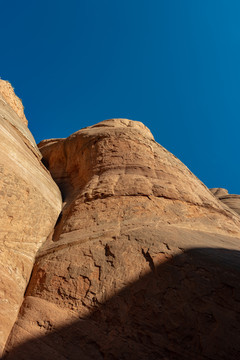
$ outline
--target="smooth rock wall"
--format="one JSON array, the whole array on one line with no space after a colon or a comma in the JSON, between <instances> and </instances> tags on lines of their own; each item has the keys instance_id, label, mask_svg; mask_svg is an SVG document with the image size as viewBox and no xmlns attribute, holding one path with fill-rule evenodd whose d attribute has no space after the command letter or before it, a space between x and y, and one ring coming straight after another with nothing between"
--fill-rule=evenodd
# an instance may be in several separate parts
<instances>
[{"instance_id":1,"label":"smooth rock wall","mask_svg":"<svg viewBox=\"0 0 240 360\"><path fill-rule=\"evenodd\" d=\"M10 331L17 317L31 273L36 253L53 228L60 212L62 204L60 191L52 179L50 174L41 162L42 156L37 147L33 137L27 127L27 122L21 107L21 102L14 93L9 83L0 80L0 214L0 330L0 354L1 354Z\"/></svg>"}]
</instances>

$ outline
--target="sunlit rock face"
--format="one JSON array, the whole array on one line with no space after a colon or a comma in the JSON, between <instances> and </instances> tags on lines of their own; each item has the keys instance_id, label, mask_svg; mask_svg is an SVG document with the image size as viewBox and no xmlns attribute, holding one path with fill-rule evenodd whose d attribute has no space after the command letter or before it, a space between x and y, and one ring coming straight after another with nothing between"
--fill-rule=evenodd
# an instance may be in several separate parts
<instances>
[{"instance_id":1,"label":"sunlit rock face","mask_svg":"<svg viewBox=\"0 0 240 360\"><path fill-rule=\"evenodd\" d=\"M149 130L141 123L124 119L112 119L78 131L66 139L54 139L42 141L39 145L43 160L62 192L64 206L54 231L39 249L26 295L6 348L6 359L214 359L236 359L240 353L239 322L239 262L240 216L224 205L172 154L155 142ZM41 210L45 201L41 200Z\"/></svg>"},{"instance_id":2,"label":"sunlit rock face","mask_svg":"<svg viewBox=\"0 0 240 360\"><path fill-rule=\"evenodd\" d=\"M22 102L16 95L13 88L9 82L4 80L0 79L0 88L1 100L8 104L11 108L17 115L20 120L27 126L28 122L25 116L24 112L24 108Z\"/></svg>"},{"instance_id":3,"label":"sunlit rock face","mask_svg":"<svg viewBox=\"0 0 240 360\"><path fill-rule=\"evenodd\" d=\"M19 309L22 303L25 290L30 277L36 253L53 228L61 208L61 193L52 179L50 174L41 162L42 155L39 151L31 134L27 127L27 122L20 99L16 96L10 84L0 79L0 214L0 316L0 355L5 343L18 314Z\"/></svg>"},{"instance_id":4,"label":"sunlit rock face","mask_svg":"<svg viewBox=\"0 0 240 360\"><path fill-rule=\"evenodd\" d=\"M228 190L221 188L213 188L209 190L223 203L240 215L240 195L233 194L229 194L228 191Z\"/></svg>"}]
</instances>

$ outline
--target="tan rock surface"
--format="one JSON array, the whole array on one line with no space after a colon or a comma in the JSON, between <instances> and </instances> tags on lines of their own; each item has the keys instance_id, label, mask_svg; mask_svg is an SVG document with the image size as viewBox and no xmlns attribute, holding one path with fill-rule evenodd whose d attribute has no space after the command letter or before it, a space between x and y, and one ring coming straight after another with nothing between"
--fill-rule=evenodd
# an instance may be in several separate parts
<instances>
[{"instance_id":1,"label":"tan rock surface","mask_svg":"<svg viewBox=\"0 0 240 360\"><path fill-rule=\"evenodd\" d=\"M218 199L220 200L226 205L240 215L240 195L230 194L228 195L222 196Z\"/></svg>"},{"instance_id":2,"label":"tan rock surface","mask_svg":"<svg viewBox=\"0 0 240 360\"><path fill-rule=\"evenodd\" d=\"M222 203L226 205L240 215L240 195L233 194L229 194L227 190L226 189L218 188L212 188L214 189L210 189L210 190Z\"/></svg>"},{"instance_id":3,"label":"tan rock surface","mask_svg":"<svg viewBox=\"0 0 240 360\"><path fill-rule=\"evenodd\" d=\"M222 196L228 195L228 190L223 188L211 188L210 191L218 198Z\"/></svg>"},{"instance_id":4,"label":"tan rock surface","mask_svg":"<svg viewBox=\"0 0 240 360\"><path fill-rule=\"evenodd\" d=\"M24 112L24 108L22 104L22 101L15 95L14 90L10 83L1 79L0 80L0 92L3 98L2 100L5 100L10 107L15 111L18 116L23 122L26 125L28 125L28 122L25 116Z\"/></svg>"},{"instance_id":5,"label":"tan rock surface","mask_svg":"<svg viewBox=\"0 0 240 360\"><path fill-rule=\"evenodd\" d=\"M240 216L224 205L174 156L155 142L149 130L141 123L123 119L112 119L81 130L66 139L55 139L43 141L40 145L40 149L54 179L62 191L64 207L54 232L39 250L30 283L21 310L6 347L6 359L219 359L237 359L240 354L239 315L239 264Z\"/></svg>"},{"instance_id":6,"label":"tan rock surface","mask_svg":"<svg viewBox=\"0 0 240 360\"><path fill-rule=\"evenodd\" d=\"M0 354L18 314L19 309L22 303L23 297L32 269L36 252L54 227L55 222L61 209L61 195L56 185L48 172L41 163L41 155L30 132L27 127L20 108L20 100L15 96L9 83L5 83L1 79L0 84L0 197L0 227L1 231L0 236ZM16 113L20 112L21 119Z\"/></svg>"}]
</instances>

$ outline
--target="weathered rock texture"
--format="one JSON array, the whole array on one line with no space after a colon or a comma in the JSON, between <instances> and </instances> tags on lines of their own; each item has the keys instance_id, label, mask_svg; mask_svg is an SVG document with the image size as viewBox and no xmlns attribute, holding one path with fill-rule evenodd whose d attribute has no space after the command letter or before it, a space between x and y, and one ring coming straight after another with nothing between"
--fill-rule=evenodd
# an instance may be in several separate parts
<instances>
[{"instance_id":1,"label":"weathered rock texture","mask_svg":"<svg viewBox=\"0 0 240 360\"><path fill-rule=\"evenodd\" d=\"M175 157L155 142L149 130L141 123L123 119L112 119L79 131L67 138L43 141L40 146L44 161L62 192L64 207L54 232L39 250L25 299L7 345L6 359L222 359L235 359L240 357L240 338L239 325L240 319L239 266L240 216L224 205Z\"/></svg>"},{"instance_id":2,"label":"weathered rock texture","mask_svg":"<svg viewBox=\"0 0 240 360\"><path fill-rule=\"evenodd\" d=\"M228 191L228 190L221 188L213 188L209 190L223 203L240 215L240 195L233 194L229 194Z\"/></svg>"},{"instance_id":3,"label":"weathered rock texture","mask_svg":"<svg viewBox=\"0 0 240 360\"><path fill-rule=\"evenodd\" d=\"M54 227L56 220L61 209L61 195L59 190L46 169L41 162L41 155L30 132L27 127L27 123L20 100L15 96L10 84L0 80L0 207L0 283L0 355L5 343L18 314L19 309L22 303L23 297L32 269L36 252Z\"/></svg>"},{"instance_id":4,"label":"weathered rock texture","mask_svg":"<svg viewBox=\"0 0 240 360\"><path fill-rule=\"evenodd\" d=\"M9 82L5 81L0 79L0 92L2 96L2 100L6 100L5 101L14 111L22 121L25 125L28 125L28 122L25 116L24 112L24 108L22 104L22 101L15 95L14 90Z\"/></svg>"}]
</instances>

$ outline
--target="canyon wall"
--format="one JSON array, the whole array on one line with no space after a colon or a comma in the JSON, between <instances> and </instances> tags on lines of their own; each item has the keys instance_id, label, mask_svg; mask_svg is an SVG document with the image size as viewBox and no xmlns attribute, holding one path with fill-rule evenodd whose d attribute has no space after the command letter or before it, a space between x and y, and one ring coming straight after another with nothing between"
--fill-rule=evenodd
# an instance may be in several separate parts
<instances>
[{"instance_id":1,"label":"canyon wall","mask_svg":"<svg viewBox=\"0 0 240 360\"><path fill-rule=\"evenodd\" d=\"M0 338L0 354L1 354L10 331L17 317L31 273L36 253L51 231L61 210L62 203L60 191L52 179L50 174L40 161L42 157L28 128L21 101L15 94L10 84L0 79L0 201L0 210L1 214L0 221Z\"/></svg>"},{"instance_id":2,"label":"canyon wall","mask_svg":"<svg viewBox=\"0 0 240 360\"><path fill-rule=\"evenodd\" d=\"M240 294L239 290L240 270L240 218L238 214L220 201L177 158L155 142L151 132L141 123L125 119L111 119L78 131L66 139L52 139L41 142L39 146L45 164L62 193L63 209L58 219L55 229L38 250L32 274L18 318L9 337L5 355L6 359L217 359L235 359L240 357L240 339L239 328ZM37 224L31 221L32 231L36 231ZM39 207L44 208L42 198Z\"/></svg>"}]
</instances>

